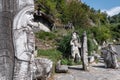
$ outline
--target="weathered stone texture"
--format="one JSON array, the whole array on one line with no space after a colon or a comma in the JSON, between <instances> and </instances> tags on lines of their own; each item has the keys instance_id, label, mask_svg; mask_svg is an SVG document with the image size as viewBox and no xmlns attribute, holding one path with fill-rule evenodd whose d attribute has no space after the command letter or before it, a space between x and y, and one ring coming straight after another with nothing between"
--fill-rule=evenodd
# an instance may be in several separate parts
<instances>
[{"instance_id":1,"label":"weathered stone texture","mask_svg":"<svg viewBox=\"0 0 120 80\"><path fill-rule=\"evenodd\" d=\"M13 16L12 13L13 9L13 5L12 7L13 1L11 0L0 0L0 80L12 80L13 71L14 61L14 56L12 40L12 22L13 20L12 21Z\"/></svg>"},{"instance_id":2,"label":"weathered stone texture","mask_svg":"<svg viewBox=\"0 0 120 80\"><path fill-rule=\"evenodd\" d=\"M36 27L31 20L33 20L32 13L34 10L34 0L0 0L0 80L32 80L32 73L33 65L32 65L34 60L34 56L32 56L34 52L34 45L35 47L34 39L34 35L32 31L32 28L33 26ZM46 31L46 27L45 29L43 25L41 29L44 31ZM36 24L38 25L37 22Z\"/></svg>"},{"instance_id":3,"label":"weathered stone texture","mask_svg":"<svg viewBox=\"0 0 120 80\"><path fill-rule=\"evenodd\" d=\"M14 60L14 50L13 45L12 32L12 28L14 16L16 11L15 9L16 7L15 8L16 2L15 4L16 0L0 0L0 80L12 80L13 76L13 72Z\"/></svg>"},{"instance_id":4,"label":"weathered stone texture","mask_svg":"<svg viewBox=\"0 0 120 80\"><path fill-rule=\"evenodd\" d=\"M67 73L68 71L68 66L66 65L61 65L61 61L59 60L56 65L56 71L55 69L56 73Z\"/></svg>"},{"instance_id":5,"label":"weathered stone texture","mask_svg":"<svg viewBox=\"0 0 120 80\"><path fill-rule=\"evenodd\" d=\"M83 68L86 72L87 71L89 70L88 57L88 51L87 42L87 38L86 31L84 31L82 38L82 60Z\"/></svg>"},{"instance_id":6,"label":"weathered stone texture","mask_svg":"<svg viewBox=\"0 0 120 80\"><path fill-rule=\"evenodd\" d=\"M118 54L118 52L117 54L115 48L113 48L113 47L110 43L107 48L103 48L101 51L104 59L105 67L108 68L119 68L118 59L117 61Z\"/></svg>"},{"instance_id":7,"label":"weathered stone texture","mask_svg":"<svg viewBox=\"0 0 120 80\"><path fill-rule=\"evenodd\" d=\"M48 76L49 78L53 67L53 62L50 60L46 58L35 58L34 63L34 75L33 76L35 80L37 79L40 80L47 80Z\"/></svg>"}]
</instances>

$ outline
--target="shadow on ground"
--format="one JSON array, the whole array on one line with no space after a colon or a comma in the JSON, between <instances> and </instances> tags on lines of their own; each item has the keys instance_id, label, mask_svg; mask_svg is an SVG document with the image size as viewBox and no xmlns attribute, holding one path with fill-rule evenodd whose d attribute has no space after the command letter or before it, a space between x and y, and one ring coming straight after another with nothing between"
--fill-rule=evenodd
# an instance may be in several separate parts
<instances>
[{"instance_id":1,"label":"shadow on ground","mask_svg":"<svg viewBox=\"0 0 120 80\"><path fill-rule=\"evenodd\" d=\"M100 65L98 66L97 64L96 66L92 66L92 67L101 68L105 68L105 66L104 65Z\"/></svg>"},{"instance_id":2,"label":"shadow on ground","mask_svg":"<svg viewBox=\"0 0 120 80\"><path fill-rule=\"evenodd\" d=\"M78 70L83 70L83 68L74 66L70 66L67 68L71 69Z\"/></svg>"}]
</instances>

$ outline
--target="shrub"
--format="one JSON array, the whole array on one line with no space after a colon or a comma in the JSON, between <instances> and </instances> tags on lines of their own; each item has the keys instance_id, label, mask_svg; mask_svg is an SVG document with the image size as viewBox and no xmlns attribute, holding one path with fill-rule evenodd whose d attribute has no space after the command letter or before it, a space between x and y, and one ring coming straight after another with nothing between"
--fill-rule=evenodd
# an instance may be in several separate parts
<instances>
[{"instance_id":1,"label":"shrub","mask_svg":"<svg viewBox=\"0 0 120 80\"><path fill-rule=\"evenodd\" d=\"M62 59L61 62L62 65L68 65L68 61L69 63L68 59Z\"/></svg>"},{"instance_id":2,"label":"shrub","mask_svg":"<svg viewBox=\"0 0 120 80\"><path fill-rule=\"evenodd\" d=\"M50 32L47 32L41 31L36 33L35 32L36 37L43 40L52 40L57 37L56 36L54 33Z\"/></svg>"},{"instance_id":3,"label":"shrub","mask_svg":"<svg viewBox=\"0 0 120 80\"><path fill-rule=\"evenodd\" d=\"M71 35L66 35L68 36L64 36L62 40L61 38L60 44L59 42L58 47L59 45L58 50L59 50L63 53L63 57L68 58L69 58L69 56L71 52L70 39L71 41Z\"/></svg>"},{"instance_id":4,"label":"shrub","mask_svg":"<svg viewBox=\"0 0 120 80\"><path fill-rule=\"evenodd\" d=\"M111 39L111 35L110 30L108 27L104 26L99 26L101 27L95 27L91 29L93 33L95 38L98 42L100 44L104 43L103 42L103 41L107 41L107 40Z\"/></svg>"},{"instance_id":5,"label":"shrub","mask_svg":"<svg viewBox=\"0 0 120 80\"><path fill-rule=\"evenodd\" d=\"M94 42L93 39L89 38L88 39L88 55L90 56L93 51L97 51L98 47Z\"/></svg>"},{"instance_id":6,"label":"shrub","mask_svg":"<svg viewBox=\"0 0 120 80\"><path fill-rule=\"evenodd\" d=\"M81 61L76 63L71 59L64 58L61 60L61 64L64 65L80 65L82 62Z\"/></svg>"},{"instance_id":7,"label":"shrub","mask_svg":"<svg viewBox=\"0 0 120 80\"><path fill-rule=\"evenodd\" d=\"M59 51L55 49L43 50L39 49L38 52L37 56L40 57L41 56L46 57L50 59L55 62L56 62L62 58L62 53Z\"/></svg>"},{"instance_id":8,"label":"shrub","mask_svg":"<svg viewBox=\"0 0 120 80\"><path fill-rule=\"evenodd\" d=\"M112 38L115 39L120 38L120 24L113 24L112 26L111 24L110 31L111 29Z\"/></svg>"}]
</instances>

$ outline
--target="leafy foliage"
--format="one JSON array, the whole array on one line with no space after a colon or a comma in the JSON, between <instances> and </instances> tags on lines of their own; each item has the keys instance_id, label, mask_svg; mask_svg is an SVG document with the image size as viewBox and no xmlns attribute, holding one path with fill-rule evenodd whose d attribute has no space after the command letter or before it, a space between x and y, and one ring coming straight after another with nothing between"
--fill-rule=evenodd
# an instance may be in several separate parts
<instances>
[{"instance_id":1,"label":"leafy foliage","mask_svg":"<svg viewBox=\"0 0 120 80\"><path fill-rule=\"evenodd\" d=\"M62 40L60 41L58 50L59 50L63 53L63 57L68 58L69 56L67 55L70 55L71 51L70 41L71 39L71 35L66 35L68 36L64 36Z\"/></svg>"},{"instance_id":2,"label":"leafy foliage","mask_svg":"<svg viewBox=\"0 0 120 80\"><path fill-rule=\"evenodd\" d=\"M61 21L65 24L69 22L67 21L71 21L74 25L76 27L86 27L93 26L93 24L97 25L102 24L106 24L107 22L107 17L106 13L104 13L99 10L98 11L93 9L94 8L91 8L87 5L86 4L76 0L72 0L68 2L65 0L38 0L37 3L37 4L41 5L38 7L47 14L51 15L56 19L62 20Z\"/></svg>"},{"instance_id":3,"label":"leafy foliage","mask_svg":"<svg viewBox=\"0 0 120 80\"><path fill-rule=\"evenodd\" d=\"M38 51L38 55L37 53L38 57L47 57L53 61L56 62L62 58L61 54L63 54L61 52L55 49L43 50L39 49Z\"/></svg>"},{"instance_id":4,"label":"leafy foliage","mask_svg":"<svg viewBox=\"0 0 120 80\"><path fill-rule=\"evenodd\" d=\"M109 28L105 26L100 26L102 27L96 27L92 28L92 31L96 40L100 43L98 44L102 44L104 40L105 41L111 39L111 35L110 30Z\"/></svg>"},{"instance_id":5,"label":"leafy foliage","mask_svg":"<svg viewBox=\"0 0 120 80\"><path fill-rule=\"evenodd\" d=\"M108 19L110 23L120 23L120 13L111 17L109 15Z\"/></svg>"},{"instance_id":6,"label":"leafy foliage","mask_svg":"<svg viewBox=\"0 0 120 80\"><path fill-rule=\"evenodd\" d=\"M56 11L56 4L55 0L37 0L36 4L39 4L38 8L39 6L39 10L40 9L44 12L51 15L54 15Z\"/></svg>"},{"instance_id":7,"label":"leafy foliage","mask_svg":"<svg viewBox=\"0 0 120 80\"><path fill-rule=\"evenodd\" d=\"M35 33L36 37L43 40L52 40L56 38L56 35L54 33L50 32L47 32L42 31Z\"/></svg>"},{"instance_id":8,"label":"leafy foliage","mask_svg":"<svg viewBox=\"0 0 120 80\"><path fill-rule=\"evenodd\" d=\"M119 37L120 39L120 13L111 17L109 15L108 19L110 23L110 24L109 27L110 25L110 30L112 35L112 39L116 39L116 41Z\"/></svg>"},{"instance_id":9,"label":"leafy foliage","mask_svg":"<svg viewBox=\"0 0 120 80\"><path fill-rule=\"evenodd\" d=\"M76 63L71 59L64 58L61 60L61 64L66 65L79 65L83 63L81 61Z\"/></svg>"},{"instance_id":10,"label":"leafy foliage","mask_svg":"<svg viewBox=\"0 0 120 80\"><path fill-rule=\"evenodd\" d=\"M120 24L114 24L116 25L111 25L110 30L111 30L112 38L115 39L120 38Z\"/></svg>"},{"instance_id":11,"label":"leafy foliage","mask_svg":"<svg viewBox=\"0 0 120 80\"><path fill-rule=\"evenodd\" d=\"M93 41L93 39L89 38L88 39L88 56L89 54L90 56L93 51L97 51L98 47Z\"/></svg>"}]
</instances>

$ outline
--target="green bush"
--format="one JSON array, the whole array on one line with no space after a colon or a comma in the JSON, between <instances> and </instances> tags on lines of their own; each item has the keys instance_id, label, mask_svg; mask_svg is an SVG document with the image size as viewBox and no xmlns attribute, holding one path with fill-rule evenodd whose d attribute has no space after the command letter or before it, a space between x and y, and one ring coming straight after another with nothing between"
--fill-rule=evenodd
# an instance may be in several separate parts
<instances>
[{"instance_id":1,"label":"green bush","mask_svg":"<svg viewBox=\"0 0 120 80\"><path fill-rule=\"evenodd\" d=\"M93 39L89 38L88 39L88 55L90 56L93 51L97 51L98 47L94 42Z\"/></svg>"},{"instance_id":2,"label":"green bush","mask_svg":"<svg viewBox=\"0 0 120 80\"><path fill-rule=\"evenodd\" d=\"M73 65L75 63L70 59L65 58L61 60L61 64L64 65Z\"/></svg>"},{"instance_id":3,"label":"green bush","mask_svg":"<svg viewBox=\"0 0 120 80\"><path fill-rule=\"evenodd\" d=\"M68 65L68 61L69 63L68 59L62 59L61 62L62 65Z\"/></svg>"},{"instance_id":4,"label":"green bush","mask_svg":"<svg viewBox=\"0 0 120 80\"><path fill-rule=\"evenodd\" d=\"M59 51L55 49L43 50L39 49L38 52L37 56L40 57L46 57L50 59L55 62L56 62L62 58L62 53Z\"/></svg>"},{"instance_id":5,"label":"green bush","mask_svg":"<svg viewBox=\"0 0 120 80\"><path fill-rule=\"evenodd\" d=\"M61 64L64 65L80 65L82 62L81 61L76 63L71 59L64 58L61 60Z\"/></svg>"},{"instance_id":6,"label":"green bush","mask_svg":"<svg viewBox=\"0 0 120 80\"><path fill-rule=\"evenodd\" d=\"M120 38L120 24L112 24L110 27L111 32L113 40L114 39Z\"/></svg>"},{"instance_id":7,"label":"green bush","mask_svg":"<svg viewBox=\"0 0 120 80\"><path fill-rule=\"evenodd\" d=\"M47 32L42 31L35 33L36 37L43 40L52 40L56 38L56 35L54 33L50 32Z\"/></svg>"},{"instance_id":8,"label":"green bush","mask_svg":"<svg viewBox=\"0 0 120 80\"><path fill-rule=\"evenodd\" d=\"M91 29L93 34L94 34L95 39L97 40L99 44L102 44L104 40L105 41L106 41L110 39L111 39L111 34L110 29L106 26L105 25L98 27L94 27Z\"/></svg>"},{"instance_id":9,"label":"green bush","mask_svg":"<svg viewBox=\"0 0 120 80\"><path fill-rule=\"evenodd\" d=\"M63 57L68 58L69 58L70 52L71 54L71 46L70 45L71 35L67 35L62 38L64 39L61 39L60 43L57 45L59 46L58 49L60 51L63 53Z\"/></svg>"}]
</instances>

